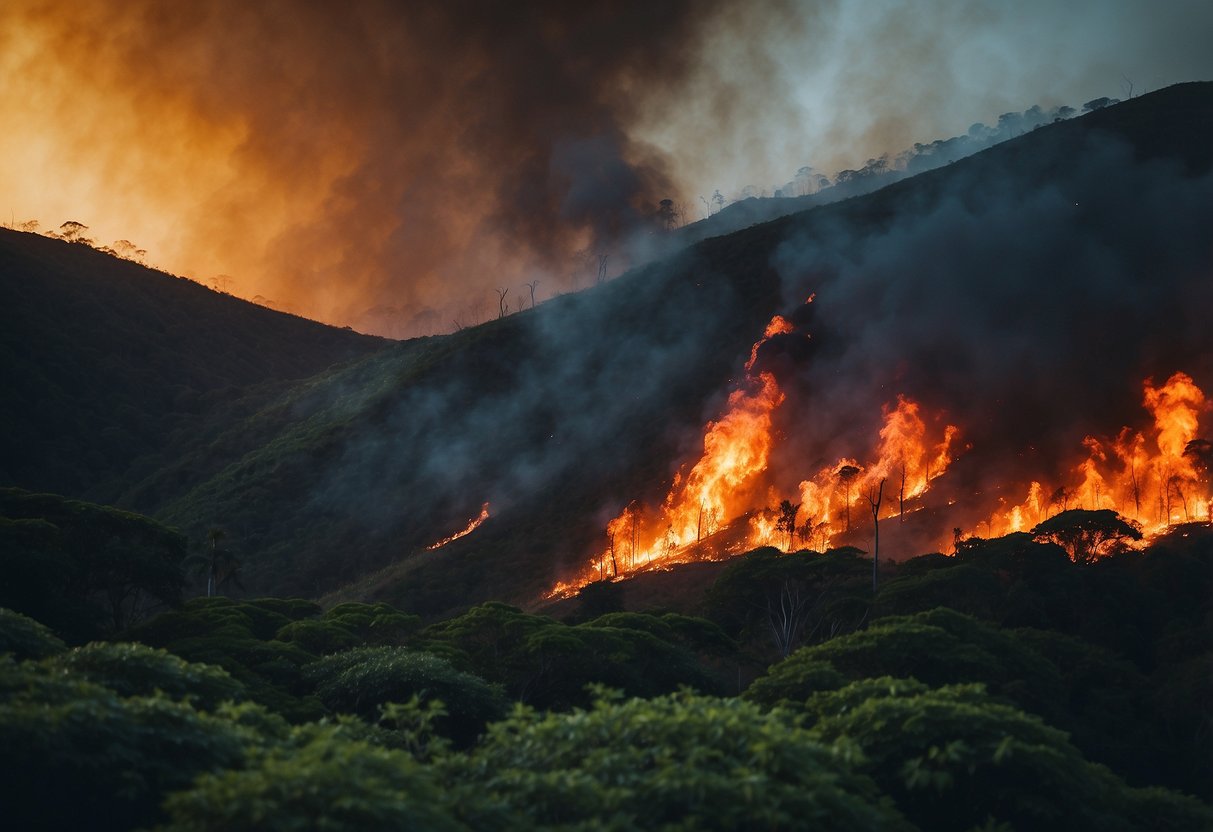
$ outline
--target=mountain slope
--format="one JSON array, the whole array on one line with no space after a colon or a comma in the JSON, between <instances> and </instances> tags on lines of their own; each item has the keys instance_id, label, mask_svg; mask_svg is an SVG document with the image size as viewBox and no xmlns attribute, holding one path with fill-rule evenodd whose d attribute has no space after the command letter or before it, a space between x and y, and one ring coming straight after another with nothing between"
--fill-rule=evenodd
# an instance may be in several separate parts
<instances>
[{"instance_id":1,"label":"mountain slope","mask_svg":"<svg viewBox=\"0 0 1213 832\"><path fill-rule=\"evenodd\" d=\"M1080 300L1113 262L1132 272L1152 257L1159 269L1170 258L1176 268L1157 278L1158 293L1141 324L1154 332L1166 321L1192 327L1179 287L1208 263L1197 209L1181 222L1159 224L1160 202L1204 196L1211 86L1189 85L1041 130L968 159L871 194L700 243L682 253L601 287L440 341L442 353L416 373L384 355L377 397L345 422L318 413L315 422L292 426L272 442L165 508L163 516L182 525L204 516L236 527L254 553L257 585L316 594L368 572L347 594L380 597L429 614L486 597L528 602L604 543L601 529L629 500L658 505L678 467L699 455L702 422L716 417L762 329L775 311L794 312L817 344L804 368L793 368L781 431L790 437L820 428L826 438L845 437L878 416L884 399L861 395L863 412L847 406L846 387L887 386L880 365L838 369L880 304L865 309L878 293L901 285L856 264L906 235L913 245L945 235L928 249L940 266L940 293L918 263L923 320L935 320L957 360L940 364L942 347L917 333L918 349L932 353L891 372L961 409L964 385L977 389L970 365L987 337L991 354L1002 354L1004 339L1099 345L1114 331L1115 293ZM1131 392L1145 373L1169 371L1193 349L1173 328L1166 339L1122 338L1106 346ZM1008 389L991 392L991 402L1020 384L1024 420L1046 421L1072 409L1057 388L1075 383L1065 372L1043 385L1031 379L1042 370L1023 356L1025 371L1002 370ZM1119 214L1119 225L1142 229L1139 241L1122 234L1101 214L1061 214L1065 233L1044 234L1033 211L1088 201ZM492 518L472 534L431 553L422 547L463 527L487 501ZM949 264L947 229L953 223L967 235L968 260ZM1007 430L995 417L976 413L966 426L975 438ZM831 375L812 384L838 386L825 397L797 387L797 378L813 372ZM1005 270L1013 262L1013 285L987 284L982 271ZM1123 183L1140 201L1103 197L1108 182ZM317 385L316 394L359 386L335 377ZM889 327L914 326L903 304ZM795 312L811 290L821 292L814 309ZM862 300L851 295L861 280L876 280ZM1091 390L1090 399L1110 412L1105 391ZM1153 197L1139 179L1156 183Z\"/></svg>"},{"instance_id":2,"label":"mountain slope","mask_svg":"<svg viewBox=\"0 0 1213 832\"><path fill-rule=\"evenodd\" d=\"M4 393L0 409L0 483L113 501L130 480L141 456L157 457L174 430L187 428L237 397L237 391L311 376L325 367L379 350L384 341L269 310L91 249L35 235L0 229L0 288L6 300L0 310L0 364L4 369Z\"/></svg>"}]
</instances>

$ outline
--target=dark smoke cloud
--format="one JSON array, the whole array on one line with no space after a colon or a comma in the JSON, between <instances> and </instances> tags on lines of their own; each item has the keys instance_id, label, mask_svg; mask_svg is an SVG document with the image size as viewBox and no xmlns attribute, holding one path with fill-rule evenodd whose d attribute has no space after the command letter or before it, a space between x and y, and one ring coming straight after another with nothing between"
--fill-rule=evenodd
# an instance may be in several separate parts
<instances>
[{"instance_id":1,"label":"dark smoke cloud","mask_svg":"<svg viewBox=\"0 0 1213 832\"><path fill-rule=\"evenodd\" d=\"M352 3L214 0L185 4L123 1L61 9L54 4L22 3L21 25L44 49L21 68L40 80L41 95L63 94L59 116L92 137L91 161L140 186L128 195L133 204L161 202L180 212L178 240L194 261L225 263L247 296L256 292L329 320L384 327L359 317L370 306L413 333L436 320L444 330L461 307L470 320L469 297L534 276L565 278L571 253L585 247L617 253L674 186L664 159L630 137L626 129L638 104L677 83L688 68L687 56L712 3L546 2L524 4L463 0L438 4L356 0ZM193 194L184 206L171 172L149 156L164 153L183 162L205 157L204 176L183 186ZM42 60L76 77L71 91L53 88ZM109 103L108 112L79 105L91 96ZM208 247L222 256L198 256ZM153 141L139 140L144 126Z\"/></svg>"},{"instance_id":2,"label":"dark smoke cloud","mask_svg":"<svg viewBox=\"0 0 1213 832\"><path fill-rule=\"evenodd\" d=\"M930 4L875 4L830 0L758 0L744 4L594 0L580 3L392 2L385 0L236 2L10 0L0 5L0 104L8 128L0 137L0 171L10 220L83 221L100 241L133 239L155 264L205 280L224 273L239 296L270 298L287 309L392 335L422 334L493 316L493 289L541 280L540 299L594 279L571 255L610 253L612 276L648 254L646 217L662 197L674 198L691 219L716 187L731 196L745 183L771 186L804 165L834 172L1038 102L1044 106L1126 94L1124 77L1134 78L1136 92L1209 74L1208 4L1185 0L1162 4L1126 0L1024 1L1012 8L992 0L938 0Z\"/></svg>"}]
</instances>

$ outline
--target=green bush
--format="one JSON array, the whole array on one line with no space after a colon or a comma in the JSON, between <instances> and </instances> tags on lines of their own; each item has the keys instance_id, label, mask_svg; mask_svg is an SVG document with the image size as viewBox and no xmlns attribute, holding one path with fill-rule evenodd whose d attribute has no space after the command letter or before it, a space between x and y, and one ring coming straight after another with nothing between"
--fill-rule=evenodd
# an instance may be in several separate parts
<instances>
[{"instance_id":1,"label":"green bush","mask_svg":"<svg viewBox=\"0 0 1213 832\"><path fill-rule=\"evenodd\" d=\"M829 661L813 659L800 654L795 654L773 668L767 674L756 679L742 694L744 699L768 706L799 704L815 692L833 690L843 686L847 681L833 666Z\"/></svg>"},{"instance_id":2,"label":"green bush","mask_svg":"<svg viewBox=\"0 0 1213 832\"><path fill-rule=\"evenodd\" d=\"M220 667L199 663L190 663L163 650L132 643L91 643L43 661L43 665L52 671L66 671L112 690L122 696L153 696L158 692L171 699L189 702L202 709L212 710L222 701L244 699L245 688Z\"/></svg>"},{"instance_id":3,"label":"green bush","mask_svg":"<svg viewBox=\"0 0 1213 832\"><path fill-rule=\"evenodd\" d=\"M799 650L769 669L766 675L755 681L752 698L760 702L802 701L824 685L820 663L827 663L848 680L883 677L913 678L932 686L969 682L984 682L992 692L1050 719L1065 713L1065 689L1058 667L1011 634L950 609L940 608L911 616L879 619L866 629Z\"/></svg>"},{"instance_id":4,"label":"green bush","mask_svg":"<svg viewBox=\"0 0 1213 832\"><path fill-rule=\"evenodd\" d=\"M9 609L0 607L0 654L9 654L18 659L37 659L63 652L66 648L65 644L46 627L33 619Z\"/></svg>"},{"instance_id":5,"label":"green bush","mask_svg":"<svg viewBox=\"0 0 1213 832\"><path fill-rule=\"evenodd\" d=\"M186 603L182 609L163 614L127 632L128 638L156 647L161 647L191 662L218 665L245 686L248 696L295 722L318 718L323 714L322 705L303 696L306 691L301 668L315 661L317 656L296 644L275 640L271 636L291 624L286 614L307 614L315 607L308 602L262 599L255 602L240 602L225 598L196 598ZM261 638L257 632L270 634Z\"/></svg>"},{"instance_id":6,"label":"green bush","mask_svg":"<svg viewBox=\"0 0 1213 832\"><path fill-rule=\"evenodd\" d=\"M382 603L368 604L348 602L334 606L323 614L323 621L342 627L355 635L361 643L372 645L398 645L418 630L421 617L404 613L392 606Z\"/></svg>"},{"instance_id":7,"label":"green bush","mask_svg":"<svg viewBox=\"0 0 1213 832\"><path fill-rule=\"evenodd\" d=\"M573 627L543 616L530 615L503 604L485 603L455 618L429 627L423 634L426 649L442 648L461 659L461 665L503 686L511 696L536 707L565 708L588 704L587 684L603 684L634 696L651 696L672 692L686 685L711 693L723 687L696 654L718 650L724 636L708 622L694 627L686 617L662 618L647 615L611 614Z\"/></svg>"},{"instance_id":8,"label":"green bush","mask_svg":"<svg viewBox=\"0 0 1213 832\"><path fill-rule=\"evenodd\" d=\"M260 734L231 712L213 715L198 712L189 705L160 696L124 698L63 668L49 669L28 662L18 666L11 662L0 670L6 685L0 700L0 778L5 826L14 829L86 829L123 830L156 822L164 795L188 785L197 774L239 766L250 746L260 742Z\"/></svg>"},{"instance_id":9,"label":"green bush","mask_svg":"<svg viewBox=\"0 0 1213 832\"><path fill-rule=\"evenodd\" d=\"M310 653L320 656L347 650L360 645L363 641L347 629L330 621L309 620L293 621L284 626L276 633L275 638L280 641L294 644Z\"/></svg>"},{"instance_id":10,"label":"green bush","mask_svg":"<svg viewBox=\"0 0 1213 832\"><path fill-rule=\"evenodd\" d=\"M420 622L419 617L405 614L386 604L367 604L348 602L336 606L325 612L321 618L297 620L281 628L274 637L279 640L293 643L317 655L326 655L364 645L400 645L417 630Z\"/></svg>"},{"instance_id":11,"label":"green bush","mask_svg":"<svg viewBox=\"0 0 1213 832\"><path fill-rule=\"evenodd\" d=\"M846 741L833 745L819 741L784 712L767 712L742 701L680 694L650 700L598 701L590 711L540 715L526 709L491 727L486 739L466 757L451 758L445 765L469 792L491 794L538 829L678 829L725 830L813 828L817 830L910 829L895 808L878 793L869 779L853 770L857 756Z\"/></svg>"},{"instance_id":12,"label":"green bush","mask_svg":"<svg viewBox=\"0 0 1213 832\"><path fill-rule=\"evenodd\" d=\"M356 648L321 659L306 669L306 676L315 685L314 694L333 712L354 714L373 719L384 704L407 702L415 695L425 702L439 700L445 706L446 716L437 724L441 733L462 745L470 744L483 732L487 723L505 715L505 702L500 689L471 674L458 670L445 659L429 654L398 647Z\"/></svg>"},{"instance_id":13,"label":"green bush","mask_svg":"<svg viewBox=\"0 0 1213 832\"><path fill-rule=\"evenodd\" d=\"M919 683L892 679L870 679L836 692L821 693L808 700L807 711L817 720L813 730L824 742L853 741L864 751L865 769L918 828L943 832L969 830L992 819L1016 829L1065 830L1203 829L1213 822L1213 813L1193 799L1157 790L1134 790L1102 766L1088 762L1061 731L1045 725L1040 719L989 698L980 685L958 685L929 690ZM1130 818L1144 818L1151 807L1162 814L1143 827Z\"/></svg>"},{"instance_id":14,"label":"green bush","mask_svg":"<svg viewBox=\"0 0 1213 832\"><path fill-rule=\"evenodd\" d=\"M261 753L244 769L204 774L189 789L170 796L164 804L170 820L159 828L165 832L293 832L320 828L329 832L377 830L465 830L470 828L457 819L455 803L430 771L403 752L376 747L342 737L338 728L308 728L300 732L299 741Z\"/></svg>"}]
</instances>

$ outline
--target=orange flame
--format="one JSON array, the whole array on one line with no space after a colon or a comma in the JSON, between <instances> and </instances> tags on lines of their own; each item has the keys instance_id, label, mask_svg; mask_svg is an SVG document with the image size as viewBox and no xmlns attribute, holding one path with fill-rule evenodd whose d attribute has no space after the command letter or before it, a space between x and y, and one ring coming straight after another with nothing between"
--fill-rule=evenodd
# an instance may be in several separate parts
<instances>
[{"instance_id":1,"label":"orange flame","mask_svg":"<svg viewBox=\"0 0 1213 832\"><path fill-rule=\"evenodd\" d=\"M426 551L433 551L446 545L471 533L489 518L490 514L489 510L490 504L486 501L483 505L479 515L475 518L471 519L463 529L426 547Z\"/></svg>"},{"instance_id":2,"label":"orange flame","mask_svg":"<svg viewBox=\"0 0 1213 832\"><path fill-rule=\"evenodd\" d=\"M608 547L587 563L580 574L555 585L547 597L570 597L588 583L696 560L727 558L763 546L827 549L841 536L844 543L857 540L854 534L868 527L867 513L875 508L883 480L882 518L923 510L933 482L945 474L955 457L959 427L944 422L939 414L927 419L918 403L903 394L883 409L883 423L866 456L841 458L798 484L798 502L772 509L782 499L767 472L774 444L772 415L785 399L773 374L755 371L760 347L771 337L794 330L789 322L777 315L751 350L742 387L732 392L723 416L705 426L702 455L686 474L677 474L662 505L654 510L634 501L606 526ZM1209 410L1204 394L1188 374L1175 373L1161 387L1146 379L1142 403L1152 416L1153 427L1139 432L1126 427L1114 438L1085 437L1085 458L1071 469L1068 481L1058 486L1036 479L1023 486L1024 499L1012 505L1004 497L977 529L992 537L1030 530L1052 514L1071 508L1111 509L1142 525L1147 538L1178 522L1213 518L1210 486L1213 446L1199 437L1201 414ZM958 501L953 497L939 500L942 511ZM788 527L788 512L794 505L793 528ZM953 538L939 547L948 551Z\"/></svg>"},{"instance_id":3,"label":"orange flame","mask_svg":"<svg viewBox=\"0 0 1213 832\"><path fill-rule=\"evenodd\" d=\"M1126 518L1140 523L1147 537L1159 533L1172 524L1210 518L1210 498L1208 471L1200 471L1193 454L1187 453L1188 445L1199 436L1200 415L1206 408L1206 397L1190 376L1178 371L1157 389L1150 378L1144 382L1143 405L1153 418L1152 435L1126 427L1112 440L1088 436L1083 441L1087 457L1072 469L1074 478L1050 491L1048 499L1040 482L1032 482L1022 503L996 511L975 530L991 537L1029 530L1052 514L1071 508L1114 510ZM1151 437L1157 453L1149 451Z\"/></svg>"},{"instance_id":4,"label":"orange flame","mask_svg":"<svg viewBox=\"0 0 1213 832\"><path fill-rule=\"evenodd\" d=\"M730 394L725 414L705 427L702 455L686 475L677 475L660 509L654 512L635 501L607 525L607 548L592 560L581 574L552 588L547 597L569 596L593 580L616 579L628 573L664 568L689 560L725 558L766 544L786 548L798 538L802 545L816 540L826 549L831 537L849 529L839 518L849 514L851 501L884 478L899 478L894 492L902 503L920 497L949 464L957 428L948 424L939 436L932 437L916 403L901 395L895 407L887 407L874 458L867 466L846 458L800 484L800 521L793 530L783 526L776 511L767 507L781 497L768 485L766 476L773 445L772 414L786 399L772 373L754 371L760 346L774 335L793 331L793 324L777 315L750 352L744 386ZM840 472L845 473L843 491L839 490ZM848 495L839 508L842 491Z\"/></svg>"},{"instance_id":5,"label":"orange flame","mask_svg":"<svg viewBox=\"0 0 1213 832\"><path fill-rule=\"evenodd\" d=\"M919 499L928 491L931 482L943 474L952 461L952 446L959 432L957 426L946 424L939 436L931 436L918 404L904 395L898 395L896 407L884 407L884 424L880 431L875 460L865 466L854 459L842 459L832 466L822 468L813 478L800 483L801 511L810 527L803 530L802 543L812 543L816 538L821 548L826 548L831 537L850 530L853 502L877 491L881 480L885 480L890 514L905 511L905 503ZM842 521L838 516L838 491L842 488Z\"/></svg>"}]
</instances>

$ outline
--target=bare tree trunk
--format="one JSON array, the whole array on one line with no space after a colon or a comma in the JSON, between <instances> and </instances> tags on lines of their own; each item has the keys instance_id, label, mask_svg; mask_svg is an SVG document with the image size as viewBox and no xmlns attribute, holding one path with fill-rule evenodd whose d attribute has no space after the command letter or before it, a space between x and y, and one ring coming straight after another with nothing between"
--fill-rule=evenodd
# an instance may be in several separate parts
<instances>
[{"instance_id":1,"label":"bare tree trunk","mask_svg":"<svg viewBox=\"0 0 1213 832\"><path fill-rule=\"evenodd\" d=\"M618 577L619 573L618 565L615 548L615 536L613 532L608 535L609 545L609 551L612 568L612 577Z\"/></svg>"},{"instance_id":2,"label":"bare tree trunk","mask_svg":"<svg viewBox=\"0 0 1213 832\"><path fill-rule=\"evenodd\" d=\"M882 477L875 499L869 491L868 498L873 516L874 530L873 573L872 579L873 594L876 594L878 587L879 539L879 510L882 500L885 479Z\"/></svg>"},{"instance_id":3,"label":"bare tree trunk","mask_svg":"<svg viewBox=\"0 0 1213 832\"><path fill-rule=\"evenodd\" d=\"M906 474L906 469L904 459L902 459L899 497L899 522L904 522L904 504L905 496Z\"/></svg>"},{"instance_id":4,"label":"bare tree trunk","mask_svg":"<svg viewBox=\"0 0 1213 832\"><path fill-rule=\"evenodd\" d=\"M768 621L771 628L772 636L780 656L786 658L798 641L811 608L807 597L798 586L794 586L786 579L780 588L777 608L768 595L767 602Z\"/></svg>"}]
</instances>

